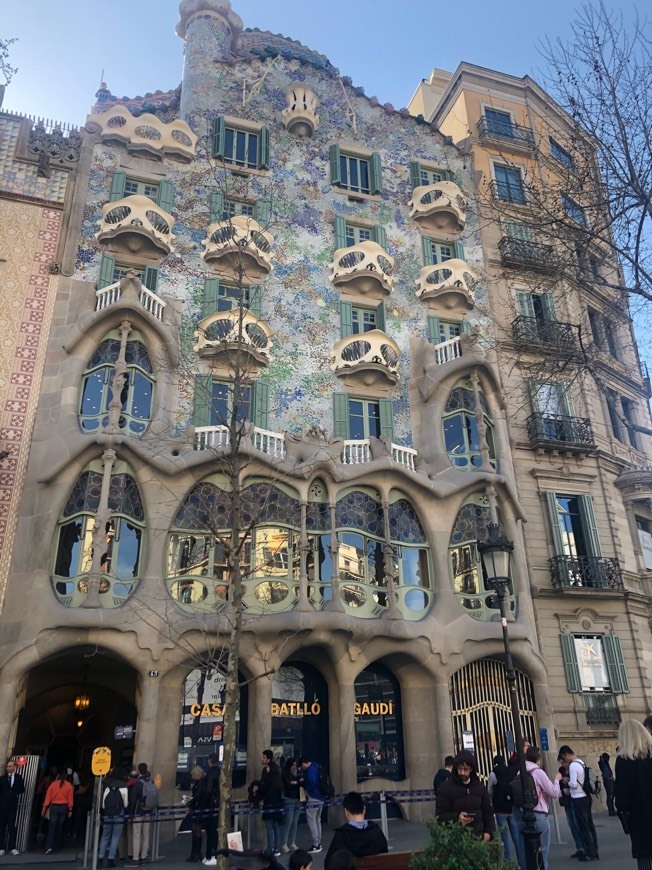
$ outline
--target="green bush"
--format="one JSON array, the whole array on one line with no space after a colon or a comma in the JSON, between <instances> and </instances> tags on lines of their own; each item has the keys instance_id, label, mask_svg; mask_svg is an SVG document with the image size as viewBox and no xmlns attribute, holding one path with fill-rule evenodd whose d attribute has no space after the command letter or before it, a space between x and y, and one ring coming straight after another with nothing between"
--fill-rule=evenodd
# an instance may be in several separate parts
<instances>
[{"instance_id":1,"label":"green bush","mask_svg":"<svg viewBox=\"0 0 652 870\"><path fill-rule=\"evenodd\" d=\"M440 825L430 819L427 823L429 838L424 847L423 854L415 857L410 864L411 870L499 870L503 870L507 867L515 867L516 865L502 860L502 850L500 842L493 840L487 843L473 835L469 829L456 822Z\"/></svg>"}]
</instances>

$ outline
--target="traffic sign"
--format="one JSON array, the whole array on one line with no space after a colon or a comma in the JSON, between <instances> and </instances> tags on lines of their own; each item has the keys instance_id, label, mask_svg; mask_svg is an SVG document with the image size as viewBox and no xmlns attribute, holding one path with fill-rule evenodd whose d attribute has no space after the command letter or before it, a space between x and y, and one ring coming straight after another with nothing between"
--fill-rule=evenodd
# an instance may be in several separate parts
<instances>
[{"instance_id":1,"label":"traffic sign","mask_svg":"<svg viewBox=\"0 0 652 870\"><path fill-rule=\"evenodd\" d=\"M93 750L91 767L93 775L98 776L105 775L110 770L111 764L111 750L107 747L98 747Z\"/></svg>"}]
</instances>

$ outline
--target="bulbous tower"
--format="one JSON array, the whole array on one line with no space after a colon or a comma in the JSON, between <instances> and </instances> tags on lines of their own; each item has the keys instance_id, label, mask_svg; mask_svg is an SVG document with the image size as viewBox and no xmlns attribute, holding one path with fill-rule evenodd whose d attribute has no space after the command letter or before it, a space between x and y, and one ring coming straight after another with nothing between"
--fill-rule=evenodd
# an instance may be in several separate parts
<instances>
[{"instance_id":1,"label":"bulbous tower","mask_svg":"<svg viewBox=\"0 0 652 870\"><path fill-rule=\"evenodd\" d=\"M222 63L228 63L233 57L239 35L243 28L242 20L232 9L230 0L182 0L179 6L180 19L176 29L177 34L184 39L184 66L181 97L180 116L187 121L196 113L201 113L210 107L215 107L215 101L223 76Z\"/></svg>"}]
</instances>

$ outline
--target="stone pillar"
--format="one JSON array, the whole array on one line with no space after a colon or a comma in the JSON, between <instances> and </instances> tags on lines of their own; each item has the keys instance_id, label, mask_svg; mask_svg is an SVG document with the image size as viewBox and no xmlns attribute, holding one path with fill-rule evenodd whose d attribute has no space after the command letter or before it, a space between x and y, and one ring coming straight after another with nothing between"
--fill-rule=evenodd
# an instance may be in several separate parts
<instances>
[{"instance_id":1,"label":"stone pillar","mask_svg":"<svg viewBox=\"0 0 652 870\"><path fill-rule=\"evenodd\" d=\"M146 673L141 673L139 677L139 685L137 719L135 747L135 763L146 762L152 772L156 750L158 744L157 737L159 714L159 699L160 677L151 677ZM179 707L176 724L178 731L181 710ZM173 716L172 710L169 715Z\"/></svg>"},{"instance_id":2,"label":"stone pillar","mask_svg":"<svg viewBox=\"0 0 652 870\"><path fill-rule=\"evenodd\" d=\"M3 678L0 682L0 759L6 759L7 755L13 751L15 738L15 727L18 714L17 705L17 699L19 694L20 680L16 678L7 679Z\"/></svg>"},{"instance_id":3,"label":"stone pillar","mask_svg":"<svg viewBox=\"0 0 652 870\"><path fill-rule=\"evenodd\" d=\"M339 765L339 781L333 781L337 794L359 789L357 783L356 752L355 727L354 715L355 695L355 684L341 680L338 684L338 703L339 711L335 710L335 705L331 705L330 722L330 732L333 736L339 733L339 740L331 742L331 776L334 780L333 771L338 769L335 765Z\"/></svg>"},{"instance_id":4,"label":"stone pillar","mask_svg":"<svg viewBox=\"0 0 652 870\"><path fill-rule=\"evenodd\" d=\"M151 750L148 758L142 758L150 764L153 776L160 775L162 784L161 803L172 803L179 800L175 791L176 781L178 742L182 708L183 686L186 674L183 670L177 670L161 678L146 678L157 684L156 689L147 692L147 699L140 700L144 713L146 706L148 711L153 707L153 694L158 695L154 723L155 741ZM141 751L141 744L137 741L136 748L137 752ZM140 728L140 715L137 723Z\"/></svg>"},{"instance_id":5,"label":"stone pillar","mask_svg":"<svg viewBox=\"0 0 652 870\"><path fill-rule=\"evenodd\" d=\"M263 677L257 680L253 680L249 685L249 722L247 748L247 782L259 778L261 767L260 759L263 750L270 748L271 738L271 720L272 682L271 678Z\"/></svg>"}]
</instances>

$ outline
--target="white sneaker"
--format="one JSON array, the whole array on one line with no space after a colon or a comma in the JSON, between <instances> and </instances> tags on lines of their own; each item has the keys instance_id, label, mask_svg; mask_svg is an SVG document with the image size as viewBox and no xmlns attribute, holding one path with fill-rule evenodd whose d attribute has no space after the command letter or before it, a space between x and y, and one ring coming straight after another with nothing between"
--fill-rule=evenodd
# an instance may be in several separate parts
<instances>
[{"instance_id":1,"label":"white sneaker","mask_svg":"<svg viewBox=\"0 0 652 870\"><path fill-rule=\"evenodd\" d=\"M16 856L20 854L19 850L15 849L14 848L11 852L12 855Z\"/></svg>"},{"instance_id":2,"label":"white sneaker","mask_svg":"<svg viewBox=\"0 0 652 870\"><path fill-rule=\"evenodd\" d=\"M290 852L290 848L285 844L284 843L281 847L281 851L283 854L287 854Z\"/></svg>"},{"instance_id":3,"label":"white sneaker","mask_svg":"<svg viewBox=\"0 0 652 870\"><path fill-rule=\"evenodd\" d=\"M217 862L216 858L214 857L209 858L211 859L204 859L202 863L207 866L216 866Z\"/></svg>"},{"instance_id":4,"label":"white sneaker","mask_svg":"<svg viewBox=\"0 0 652 870\"><path fill-rule=\"evenodd\" d=\"M5 850L3 849L1 850L0 851L0 856L4 856L5 854Z\"/></svg>"}]
</instances>

